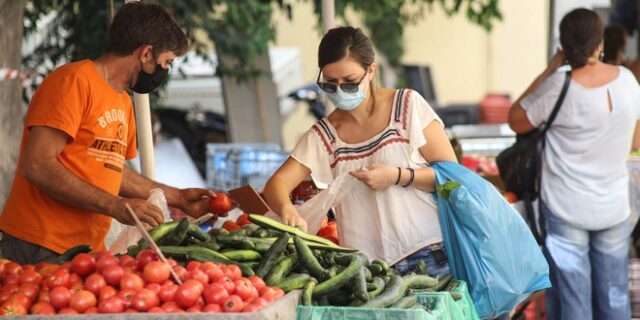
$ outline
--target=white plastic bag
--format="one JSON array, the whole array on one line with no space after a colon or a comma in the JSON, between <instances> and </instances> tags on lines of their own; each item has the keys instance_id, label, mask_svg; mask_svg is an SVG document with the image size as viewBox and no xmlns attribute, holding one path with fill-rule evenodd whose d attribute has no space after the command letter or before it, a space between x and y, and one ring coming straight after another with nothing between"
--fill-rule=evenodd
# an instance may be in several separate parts
<instances>
[{"instance_id":1,"label":"white plastic bag","mask_svg":"<svg viewBox=\"0 0 640 320\"><path fill-rule=\"evenodd\" d=\"M111 252L115 254L122 253L126 253L128 247L136 244L142 237L140 233L135 226L124 225L115 220L111 224L117 223L121 225L120 232L115 240L110 246L107 244ZM160 208L164 216L165 221L171 221L170 212L164 193L160 188L151 189L151 196L146 200ZM143 226L148 230L150 226L142 221Z\"/></svg>"},{"instance_id":2,"label":"white plastic bag","mask_svg":"<svg viewBox=\"0 0 640 320\"><path fill-rule=\"evenodd\" d=\"M296 208L301 217L307 222L308 233L315 234L319 231L321 225L329 209L339 205L343 198L350 193L353 188L358 181L347 172L340 175L330 184L329 188L319 193L309 200L298 206ZM266 216L276 220L281 221L280 216L270 211Z\"/></svg>"}]
</instances>

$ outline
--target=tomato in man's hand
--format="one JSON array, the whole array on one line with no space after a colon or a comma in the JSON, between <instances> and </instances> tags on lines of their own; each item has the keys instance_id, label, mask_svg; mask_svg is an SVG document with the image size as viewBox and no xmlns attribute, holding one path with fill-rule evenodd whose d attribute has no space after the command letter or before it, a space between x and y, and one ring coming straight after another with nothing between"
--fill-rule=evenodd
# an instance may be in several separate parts
<instances>
[{"instance_id":1,"label":"tomato in man's hand","mask_svg":"<svg viewBox=\"0 0 640 320\"><path fill-rule=\"evenodd\" d=\"M220 192L216 192L216 197L211 199L209 204L211 213L217 215L221 215L226 213L233 208L233 204L231 198L227 194Z\"/></svg>"}]
</instances>

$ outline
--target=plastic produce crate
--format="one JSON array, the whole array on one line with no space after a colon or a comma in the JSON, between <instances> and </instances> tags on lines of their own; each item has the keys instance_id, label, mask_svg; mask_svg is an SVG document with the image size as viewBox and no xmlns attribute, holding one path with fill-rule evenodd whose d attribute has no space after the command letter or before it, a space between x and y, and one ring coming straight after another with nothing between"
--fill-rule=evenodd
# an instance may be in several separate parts
<instances>
[{"instance_id":1,"label":"plastic produce crate","mask_svg":"<svg viewBox=\"0 0 640 320\"><path fill-rule=\"evenodd\" d=\"M458 286L453 290L462 294L462 298L456 301L452 299L448 299L446 300L449 313L452 319L479 320L479 317L476 311L471 298L468 292L468 288L466 282L458 280L459 282ZM424 292L416 294L418 297L423 296L427 297L434 296L445 295L450 297L450 294L446 292Z\"/></svg>"},{"instance_id":2,"label":"plastic produce crate","mask_svg":"<svg viewBox=\"0 0 640 320\"><path fill-rule=\"evenodd\" d=\"M288 157L288 153L283 152L278 144L257 144L213 143L207 145L207 162L206 166L207 182L208 187L217 190L227 190L240 187L244 185L249 184L258 189L262 189L268 180L273 174Z\"/></svg>"}]
</instances>

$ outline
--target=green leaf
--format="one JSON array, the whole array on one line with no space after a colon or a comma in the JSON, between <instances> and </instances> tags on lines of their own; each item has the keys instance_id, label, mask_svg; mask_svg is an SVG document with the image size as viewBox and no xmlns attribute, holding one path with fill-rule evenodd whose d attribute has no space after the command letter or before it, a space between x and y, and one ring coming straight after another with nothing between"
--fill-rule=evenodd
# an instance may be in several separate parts
<instances>
[{"instance_id":1,"label":"green leaf","mask_svg":"<svg viewBox=\"0 0 640 320\"><path fill-rule=\"evenodd\" d=\"M444 199L449 200L450 193L460 187L461 185L459 182L455 181L449 181L444 184L438 186L437 189L437 194L441 197L446 198Z\"/></svg>"}]
</instances>

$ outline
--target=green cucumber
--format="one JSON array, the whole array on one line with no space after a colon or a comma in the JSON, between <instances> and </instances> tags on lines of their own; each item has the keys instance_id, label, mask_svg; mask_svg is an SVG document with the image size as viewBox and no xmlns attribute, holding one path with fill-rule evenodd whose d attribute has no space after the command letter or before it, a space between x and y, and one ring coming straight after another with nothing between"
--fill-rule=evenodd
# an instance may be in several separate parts
<instances>
[{"instance_id":1,"label":"green cucumber","mask_svg":"<svg viewBox=\"0 0 640 320\"><path fill-rule=\"evenodd\" d=\"M208 233L203 232L199 225L195 224L189 224L187 234L201 242L205 242L210 240L211 238Z\"/></svg>"},{"instance_id":2,"label":"green cucumber","mask_svg":"<svg viewBox=\"0 0 640 320\"><path fill-rule=\"evenodd\" d=\"M62 254L58 257L58 261L62 262L62 263L70 261L77 255L81 253L87 253L91 252L92 249L90 245L78 245L68 249Z\"/></svg>"},{"instance_id":3,"label":"green cucumber","mask_svg":"<svg viewBox=\"0 0 640 320\"><path fill-rule=\"evenodd\" d=\"M427 275L427 265L425 260L419 260L416 266L415 271L418 274Z\"/></svg>"},{"instance_id":4,"label":"green cucumber","mask_svg":"<svg viewBox=\"0 0 640 320\"><path fill-rule=\"evenodd\" d=\"M226 235L220 235L216 238L218 242L223 244L227 247L236 249L255 250L256 246L249 238L231 234Z\"/></svg>"},{"instance_id":5,"label":"green cucumber","mask_svg":"<svg viewBox=\"0 0 640 320\"><path fill-rule=\"evenodd\" d=\"M202 247L192 246L188 247L174 246L160 246L161 253L171 256L185 257L189 259L201 261L208 261L220 263L232 263L232 261L223 255L215 251Z\"/></svg>"},{"instance_id":6,"label":"green cucumber","mask_svg":"<svg viewBox=\"0 0 640 320\"><path fill-rule=\"evenodd\" d=\"M319 282L314 278L310 278L308 282L306 284L303 289L302 300L302 305L309 306L313 305L312 304L312 296L313 290L317 284Z\"/></svg>"},{"instance_id":7,"label":"green cucumber","mask_svg":"<svg viewBox=\"0 0 640 320\"><path fill-rule=\"evenodd\" d=\"M289 237L288 233L283 233L281 237L276 240L270 247L266 253L264 254L259 266L256 270L256 274L262 278L264 278L267 274L273 267L283 253L288 242L290 237Z\"/></svg>"},{"instance_id":8,"label":"green cucumber","mask_svg":"<svg viewBox=\"0 0 640 320\"><path fill-rule=\"evenodd\" d=\"M355 299L352 293L347 290L342 289L338 289L328 296L328 299L331 305L338 306L348 306L354 302L355 301L359 301Z\"/></svg>"},{"instance_id":9,"label":"green cucumber","mask_svg":"<svg viewBox=\"0 0 640 320\"><path fill-rule=\"evenodd\" d=\"M259 228L252 232L251 235L253 237L261 238L265 238L269 236L269 232L265 229L261 227L259 227Z\"/></svg>"},{"instance_id":10,"label":"green cucumber","mask_svg":"<svg viewBox=\"0 0 640 320\"><path fill-rule=\"evenodd\" d=\"M435 287L434 290L436 291L440 291L444 289L449 283L452 279L453 278L451 273L447 273L444 277L438 279L438 283Z\"/></svg>"},{"instance_id":11,"label":"green cucumber","mask_svg":"<svg viewBox=\"0 0 640 320\"><path fill-rule=\"evenodd\" d=\"M375 286L375 290L368 291L368 295L370 299L372 299L378 296L382 293L386 285L385 280L379 277L374 277L372 281L372 282Z\"/></svg>"},{"instance_id":12,"label":"green cucumber","mask_svg":"<svg viewBox=\"0 0 640 320\"><path fill-rule=\"evenodd\" d=\"M435 278L426 275L412 274L404 277L403 279L407 284L407 289L428 289L436 287L438 284L438 280Z\"/></svg>"},{"instance_id":13,"label":"green cucumber","mask_svg":"<svg viewBox=\"0 0 640 320\"><path fill-rule=\"evenodd\" d=\"M363 307L370 308L386 308L392 305L402 298L405 295L407 287L400 275L396 275L394 274L386 285L383 292L381 294L362 305Z\"/></svg>"},{"instance_id":14,"label":"green cucumber","mask_svg":"<svg viewBox=\"0 0 640 320\"><path fill-rule=\"evenodd\" d=\"M221 248L221 246L214 237L210 240L199 244L197 245L214 251L219 251Z\"/></svg>"},{"instance_id":15,"label":"green cucumber","mask_svg":"<svg viewBox=\"0 0 640 320\"><path fill-rule=\"evenodd\" d=\"M376 264L371 264L367 266L367 269L369 269L373 276L380 276L386 274L386 273L380 265Z\"/></svg>"},{"instance_id":16,"label":"green cucumber","mask_svg":"<svg viewBox=\"0 0 640 320\"><path fill-rule=\"evenodd\" d=\"M349 284L357 275L361 267L363 267L362 262L359 258L354 256L351 260L351 262L348 267L341 272L335 276L330 278L319 284L315 287L313 292L314 296L320 296L329 294L339 289L344 286Z\"/></svg>"},{"instance_id":17,"label":"green cucumber","mask_svg":"<svg viewBox=\"0 0 640 320\"><path fill-rule=\"evenodd\" d=\"M275 229L279 231L296 235L306 240L316 242L327 246L334 247L339 247L329 240L321 237L309 234L297 228L289 226L264 216L260 215L253 214L249 214L249 220L255 224L267 228L271 229Z\"/></svg>"},{"instance_id":18,"label":"green cucumber","mask_svg":"<svg viewBox=\"0 0 640 320\"><path fill-rule=\"evenodd\" d=\"M280 288L285 292L289 292L293 290L299 289L303 289L308 281L312 278L309 274L302 273L300 274L292 274L287 277L282 279L274 285Z\"/></svg>"},{"instance_id":19,"label":"green cucumber","mask_svg":"<svg viewBox=\"0 0 640 320\"><path fill-rule=\"evenodd\" d=\"M371 262L371 264L374 264L380 266L380 269L381 267L383 273L386 274L388 271L390 269L388 263L383 260L376 259Z\"/></svg>"},{"instance_id":20,"label":"green cucumber","mask_svg":"<svg viewBox=\"0 0 640 320\"><path fill-rule=\"evenodd\" d=\"M227 258L234 261L239 262L244 262L260 260L262 257L260 253L256 251L250 250L233 250L229 251L223 252L221 254Z\"/></svg>"},{"instance_id":21,"label":"green cucumber","mask_svg":"<svg viewBox=\"0 0 640 320\"><path fill-rule=\"evenodd\" d=\"M407 296L402 298L391 306L391 308L399 308L404 309L413 307L417 302L417 297L413 295L411 296Z\"/></svg>"},{"instance_id":22,"label":"green cucumber","mask_svg":"<svg viewBox=\"0 0 640 320\"><path fill-rule=\"evenodd\" d=\"M190 223L186 217L179 221L177 225L172 231L157 242L158 245L164 245L177 246L181 245L186 238Z\"/></svg>"},{"instance_id":23,"label":"green cucumber","mask_svg":"<svg viewBox=\"0 0 640 320\"><path fill-rule=\"evenodd\" d=\"M335 263L344 266L348 266L351 262L354 257L358 257L354 254L343 254L339 255L336 255L334 258Z\"/></svg>"},{"instance_id":24,"label":"green cucumber","mask_svg":"<svg viewBox=\"0 0 640 320\"><path fill-rule=\"evenodd\" d=\"M208 233L211 237L217 237L220 235L228 235L229 233L229 231L223 228L213 228L209 230Z\"/></svg>"},{"instance_id":25,"label":"green cucumber","mask_svg":"<svg viewBox=\"0 0 640 320\"><path fill-rule=\"evenodd\" d=\"M299 257L301 262L314 277L320 280L326 280L329 276L329 272L322 267L316 258L313 254L311 250L301 238L297 236L294 236L294 242L297 254Z\"/></svg>"},{"instance_id":26,"label":"green cucumber","mask_svg":"<svg viewBox=\"0 0 640 320\"><path fill-rule=\"evenodd\" d=\"M365 302L369 300L369 296L367 290L367 284L366 279L365 270L369 270L366 267L361 267L358 272L353 282L353 293L355 298L361 301Z\"/></svg>"},{"instance_id":27,"label":"green cucumber","mask_svg":"<svg viewBox=\"0 0 640 320\"><path fill-rule=\"evenodd\" d=\"M163 238L171 233L177 226L179 222L177 221L169 221L171 222L166 222L159 225L155 227L148 231L150 236L155 243L159 243ZM149 247L149 243L143 239L142 238L138 244L138 250L132 250L132 253L137 253Z\"/></svg>"},{"instance_id":28,"label":"green cucumber","mask_svg":"<svg viewBox=\"0 0 640 320\"><path fill-rule=\"evenodd\" d=\"M290 255L280 259L275 265L271 271L269 272L267 277L265 278L265 282L270 286L274 285L289 274L294 267L295 267L298 260L298 255Z\"/></svg>"}]
</instances>

